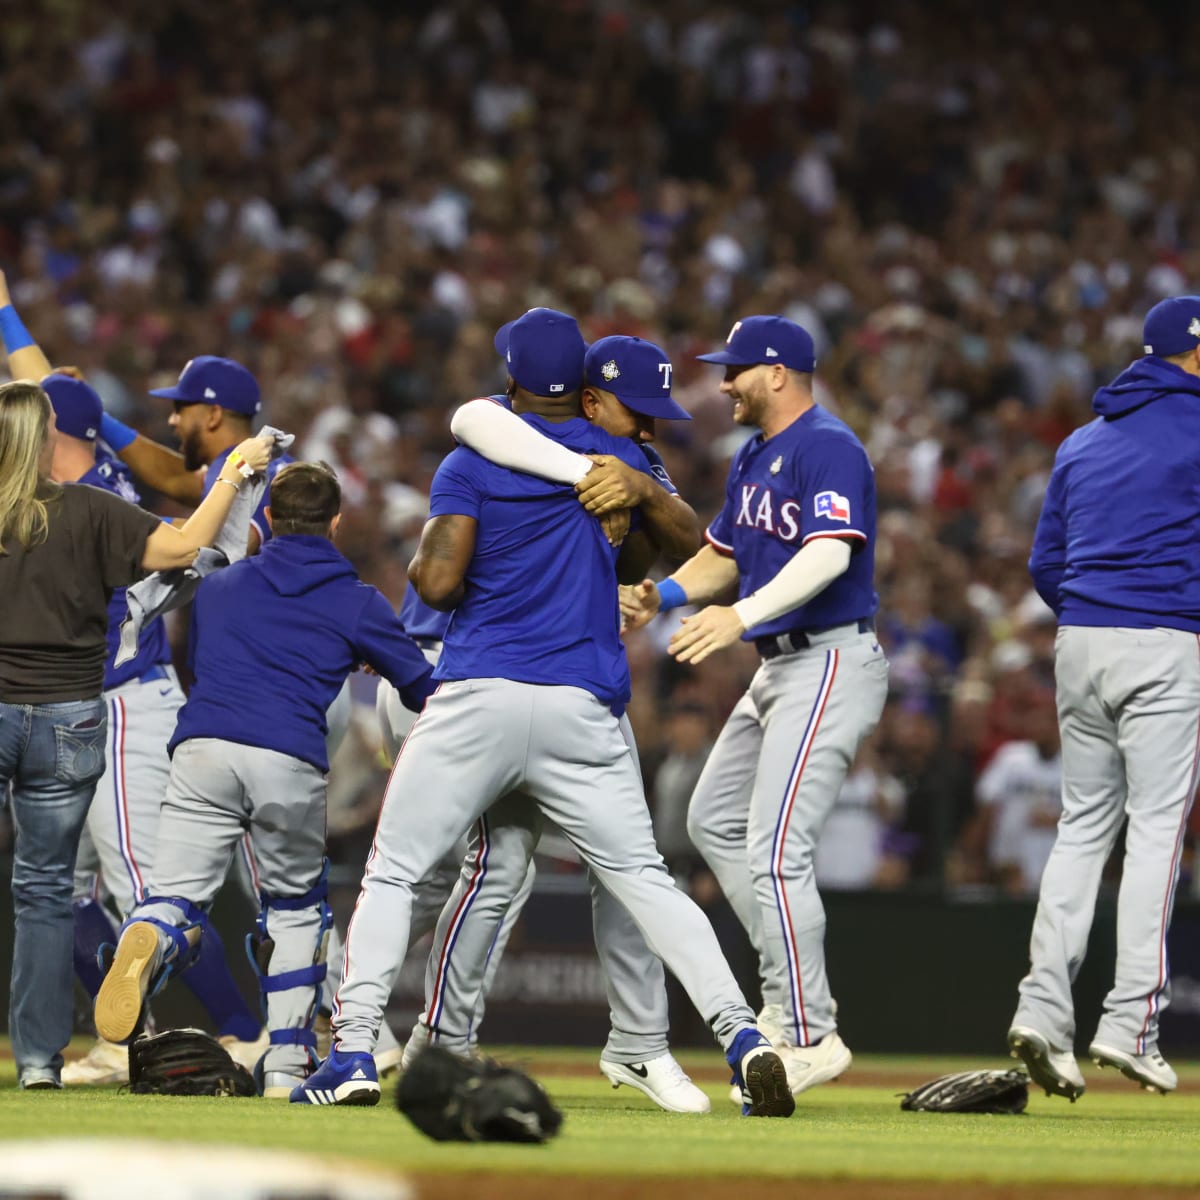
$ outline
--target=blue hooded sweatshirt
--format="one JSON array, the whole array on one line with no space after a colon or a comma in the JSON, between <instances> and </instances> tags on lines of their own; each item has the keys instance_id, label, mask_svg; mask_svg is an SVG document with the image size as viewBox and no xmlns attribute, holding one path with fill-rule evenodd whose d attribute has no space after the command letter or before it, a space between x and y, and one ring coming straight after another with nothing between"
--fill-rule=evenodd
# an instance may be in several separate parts
<instances>
[{"instance_id":1,"label":"blue hooded sweatshirt","mask_svg":"<svg viewBox=\"0 0 1200 1200\"><path fill-rule=\"evenodd\" d=\"M277 751L327 771L325 713L350 672L365 662L399 689L404 705L417 712L434 689L431 668L380 591L360 581L351 565L326 537L288 534L270 539L259 552L205 578L198 588L192 615L191 652L195 683L180 715L168 750L191 738L215 738Z\"/></svg>"},{"instance_id":2,"label":"blue hooded sweatshirt","mask_svg":"<svg viewBox=\"0 0 1200 1200\"><path fill-rule=\"evenodd\" d=\"M1162 627L1200 633L1200 380L1160 357L1149 355L1131 364L1112 384L1099 390L1092 401L1099 418L1072 433L1059 448L1037 528L1029 566L1037 590L1058 615L1060 625L1116 627Z\"/></svg>"}]
</instances>

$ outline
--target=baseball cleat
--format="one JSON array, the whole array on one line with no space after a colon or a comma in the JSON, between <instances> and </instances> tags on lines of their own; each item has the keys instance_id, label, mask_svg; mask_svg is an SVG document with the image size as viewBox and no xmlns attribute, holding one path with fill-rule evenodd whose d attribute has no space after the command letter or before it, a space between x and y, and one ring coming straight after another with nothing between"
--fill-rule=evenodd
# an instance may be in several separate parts
<instances>
[{"instance_id":1,"label":"baseball cleat","mask_svg":"<svg viewBox=\"0 0 1200 1200\"><path fill-rule=\"evenodd\" d=\"M609 1080L615 1089L624 1084L639 1090L665 1111L680 1113L708 1113L712 1107L707 1096L693 1083L670 1053L667 1052L645 1062L626 1064L600 1059L600 1070Z\"/></svg>"},{"instance_id":2,"label":"baseball cleat","mask_svg":"<svg viewBox=\"0 0 1200 1200\"><path fill-rule=\"evenodd\" d=\"M1048 1096L1061 1095L1073 1102L1086 1091L1086 1084L1071 1051L1056 1051L1044 1036L1028 1026L1015 1025L1008 1030L1007 1041L1011 1056L1024 1062L1035 1085L1043 1088Z\"/></svg>"},{"instance_id":3,"label":"baseball cleat","mask_svg":"<svg viewBox=\"0 0 1200 1200\"><path fill-rule=\"evenodd\" d=\"M119 1084L129 1083L128 1046L117 1045L99 1038L83 1058L65 1064L61 1073L62 1082L65 1086Z\"/></svg>"},{"instance_id":4,"label":"baseball cleat","mask_svg":"<svg viewBox=\"0 0 1200 1200\"><path fill-rule=\"evenodd\" d=\"M779 1054L784 1063L791 1092L796 1095L814 1086L835 1080L843 1074L852 1064L852 1053L836 1031L832 1031L811 1046L802 1047L789 1045L779 1047Z\"/></svg>"},{"instance_id":5,"label":"baseball cleat","mask_svg":"<svg viewBox=\"0 0 1200 1200\"><path fill-rule=\"evenodd\" d=\"M758 1014L756 1024L759 1033L775 1046L779 1046L787 1041L784 1031L784 1022L782 1008L780 1004L765 1004Z\"/></svg>"},{"instance_id":6,"label":"baseball cleat","mask_svg":"<svg viewBox=\"0 0 1200 1200\"><path fill-rule=\"evenodd\" d=\"M741 1086L742 1094L742 1115L760 1117L790 1117L795 1109L795 1101L788 1084L787 1073L782 1060L756 1028L748 1027L738 1033L725 1056L734 1071L733 1083Z\"/></svg>"},{"instance_id":7,"label":"baseball cleat","mask_svg":"<svg viewBox=\"0 0 1200 1200\"><path fill-rule=\"evenodd\" d=\"M1114 1067L1127 1077L1147 1090L1164 1094L1177 1088L1178 1080L1175 1072L1157 1050L1141 1055L1131 1054L1094 1040L1089 1048L1089 1055L1099 1067Z\"/></svg>"},{"instance_id":8,"label":"baseball cleat","mask_svg":"<svg viewBox=\"0 0 1200 1200\"><path fill-rule=\"evenodd\" d=\"M379 1102L380 1094L376 1065L372 1056L364 1052L344 1052L334 1048L328 1057L313 1074L292 1089L289 1100L293 1103L307 1103L317 1105L373 1106Z\"/></svg>"},{"instance_id":9,"label":"baseball cleat","mask_svg":"<svg viewBox=\"0 0 1200 1200\"><path fill-rule=\"evenodd\" d=\"M306 1081L304 1076L287 1072L267 1071L262 1074L261 1081L261 1095L266 1099L290 1100L292 1093Z\"/></svg>"},{"instance_id":10,"label":"baseball cleat","mask_svg":"<svg viewBox=\"0 0 1200 1200\"><path fill-rule=\"evenodd\" d=\"M112 964L105 976L95 1002L94 1016L97 1033L105 1040L116 1043L125 1043L136 1030L147 993L160 957L158 929L148 922L135 922L127 927L120 938Z\"/></svg>"}]
</instances>

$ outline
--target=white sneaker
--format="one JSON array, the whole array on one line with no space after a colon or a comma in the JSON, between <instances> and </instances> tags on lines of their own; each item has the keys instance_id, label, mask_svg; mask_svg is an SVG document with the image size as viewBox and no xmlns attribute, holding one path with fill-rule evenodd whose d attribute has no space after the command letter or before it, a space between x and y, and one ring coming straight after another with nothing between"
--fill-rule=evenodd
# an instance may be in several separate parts
<instances>
[{"instance_id":1,"label":"white sneaker","mask_svg":"<svg viewBox=\"0 0 1200 1200\"><path fill-rule=\"evenodd\" d=\"M1176 1089L1178 1081L1176 1073L1156 1049L1146 1054L1138 1055L1131 1054L1094 1040L1089 1048L1089 1055L1099 1067L1114 1067L1127 1077L1146 1089L1164 1094Z\"/></svg>"},{"instance_id":2,"label":"white sneaker","mask_svg":"<svg viewBox=\"0 0 1200 1200\"><path fill-rule=\"evenodd\" d=\"M268 1071L263 1074L263 1099L288 1100L293 1089L304 1082L305 1076L301 1075L295 1075L285 1072Z\"/></svg>"},{"instance_id":3,"label":"white sneaker","mask_svg":"<svg viewBox=\"0 0 1200 1200\"><path fill-rule=\"evenodd\" d=\"M779 1047L778 1051L785 1065L790 1089L796 1095L814 1086L835 1080L852 1065L852 1053L836 1031L831 1031L813 1045L802 1047L787 1045Z\"/></svg>"},{"instance_id":4,"label":"white sneaker","mask_svg":"<svg viewBox=\"0 0 1200 1200\"><path fill-rule=\"evenodd\" d=\"M766 1004L758 1014L756 1023L758 1031L771 1042L774 1047L787 1042L784 1031L782 1006L778 1004Z\"/></svg>"},{"instance_id":5,"label":"white sneaker","mask_svg":"<svg viewBox=\"0 0 1200 1200\"><path fill-rule=\"evenodd\" d=\"M403 1062L404 1049L398 1046L384 1050L376 1050L374 1056L379 1079L382 1080L401 1069Z\"/></svg>"},{"instance_id":6,"label":"white sneaker","mask_svg":"<svg viewBox=\"0 0 1200 1200\"><path fill-rule=\"evenodd\" d=\"M627 1064L618 1063L600 1058L600 1071L609 1079L615 1089L624 1084L639 1090L666 1111L680 1113L708 1113L711 1109L710 1099L690 1080L669 1051L643 1063Z\"/></svg>"},{"instance_id":7,"label":"white sneaker","mask_svg":"<svg viewBox=\"0 0 1200 1200\"><path fill-rule=\"evenodd\" d=\"M252 1074L259 1060L266 1052L270 1044L268 1032L264 1027L255 1041L243 1041L231 1035L222 1036L218 1040L236 1062Z\"/></svg>"},{"instance_id":8,"label":"white sneaker","mask_svg":"<svg viewBox=\"0 0 1200 1200\"><path fill-rule=\"evenodd\" d=\"M64 1065L61 1074L62 1083L69 1086L82 1085L97 1085L129 1082L128 1047L98 1039L84 1057Z\"/></svg>"},{"instance_id":9,"label":"white sneaker","mask_svg":"<svg viewBox=\"0 0 1200 1200\"><path fill-rule=\"evenodd\" d=\"M1044 1089L1047 1095L1061 1095L1073 1102L1086 1091L1086 1085L1072 1052L1055 1050L1046 1037L1030 1026L1014 1025L1008 1030L1007 1041L1012 1057L1022 1059L1034 1084Z\"/></svg>"}]
</instances>

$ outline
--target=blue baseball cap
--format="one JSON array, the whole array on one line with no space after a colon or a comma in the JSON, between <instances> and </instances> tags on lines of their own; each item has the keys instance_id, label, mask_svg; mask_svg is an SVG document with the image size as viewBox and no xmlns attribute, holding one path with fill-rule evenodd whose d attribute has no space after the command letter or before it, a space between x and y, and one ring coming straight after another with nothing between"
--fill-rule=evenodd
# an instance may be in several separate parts
<instances>
[{"instance_id":1,"label":"blue baseball cap","mask_svg":"<svg viewBox=\"0 0 1200 1200\"><path fill-rule=\"evenodd\" d=\"M253 375L244 367L233 360L212 356L199 356L189 361L183 369L176 386L152 390L149 394L188 404L213 404L247 417L253 417L260 411L261 405L259 387Z\"/></svg>"},{"instance_id":2,"label":"blue baseball cap","mask_svg":"<svg viewBox=\"0 0 1200 1200\"><path fill-rule=\"evenodd\" d=\"M567 314L540 306L529 310L519 318L502 326L495 335L494 344L496 350L506 361L508 373L519 387L537 396L559 396L577 390L582 382L586 345L575 319Z\"/></svg>"},{"instance_id":3,"label":"blue baseball cap","mask_svg":"<svg viewBox=\"0 0 1200 1200\"><path fill-rule=\"evenodd\" d=\"M103 410L101 398L95 390L84 381L63 374L53 374L42 379L41 386L49 397L54 411L58 430L62 433L89 442L94 442L98 436Z\"/></svg>"},{"instance_id":4,"label":"blue baseball cap","mask_svg":"<svg viewBox=\"0 0 1200 1200\"><path fill-rule=\"evenodd\" d=\"M613 335L598 340L588 348L584 362L584 383L612 392L625 406L634 412L655 418L691 420L691 415L671 398L672 366L665 351L655 344L635 336Z\"/></svg>"},{"instance_id":5,"label":"blue baseball cap","mask_svg":"<svg viewBox=\"0 0 1200 1200\"><path fill-rule=\"evenodd\" d=\"M744 318L735 323L726 340L725 348L717 352L697 356L699 360L724 365L780 364L790 369L811 374L815 368L815 351L812 336L799 325L779 315L757 315Z\"/></svg>"},{"instance_id":6,"label":"blue baseball cap","mask_svg":"<svg viewBox=\"0 0 1200 1200\"><path fill-rule=\"evenodd\" d=\"M1163 357L1169 357L1187 352L1200 344L1200 296L1176 296L1162 300L1151 309L1145 318L1143 337L1145 354Z\"/></svg>"}]
</instances>

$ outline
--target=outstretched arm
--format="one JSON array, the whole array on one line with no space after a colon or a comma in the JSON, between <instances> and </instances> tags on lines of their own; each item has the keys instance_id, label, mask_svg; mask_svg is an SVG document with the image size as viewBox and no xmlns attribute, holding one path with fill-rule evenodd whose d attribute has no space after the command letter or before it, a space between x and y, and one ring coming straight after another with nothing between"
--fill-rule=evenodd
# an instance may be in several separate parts
<instances>
[{"instance_id":1,"label":"outstretched arm","mask_svg":"<svg viewBox=\"0 0 1200 1200\"><path fill-rule=\"evenodd\" d=\"M563 484L576 484L593 467L590 459L544 436L514 413L494 401L482 398L469 401L457 410L451 420L451 433L460 442L497 465Z\"/></svg>"}]
</instances>

